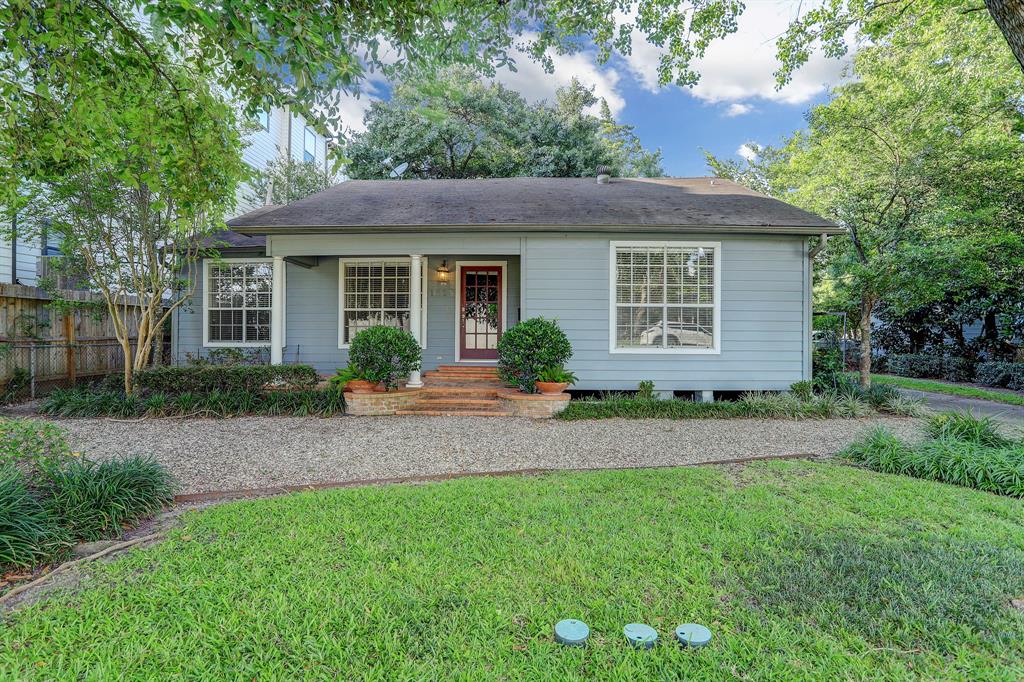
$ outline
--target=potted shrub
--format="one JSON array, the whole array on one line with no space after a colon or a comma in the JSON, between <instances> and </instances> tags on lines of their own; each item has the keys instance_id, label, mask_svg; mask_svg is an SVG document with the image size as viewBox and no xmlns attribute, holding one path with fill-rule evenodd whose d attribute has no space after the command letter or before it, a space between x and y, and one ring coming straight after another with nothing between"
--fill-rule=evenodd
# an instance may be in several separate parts
<instances>
[{"instance_id":1,"label":"potted shrub","mask_svg":"<svg viewBox=\"0 0 1024 682\"><path fill-rule=\"evenodd\" d=\"M561 368L572 355L572 347L564 332L555 321L539 317L529 319L512 326L501 337L498 344L498 370L500 378L506 383L528 393L533 393L538 390L535 383L541 371L549 367Z\"/></svg>"},{"instance_id":2,"label":"potted shrub","mask_svg":"<svg viewBox=\"0 0 1024 682\"><path fill-rule=\"evenodd\" d=\"M570 385L576 383L576 378L573 373L564 369L564 367L559 365L544 367L538 374L537 378L534 383L537 390L544 395L557 395L563 392Z\"/></svg>"},{"instance_id":3,"label":"potted shrub","mask_svg":"<svg viewBox=\"0 0 1024 682\"><path fill-rule=\"evenodd\" d=\"M388 390L394 388L413 371L419 370L421 361L421 348L410 332L395 327L375 326L359 332L352 340L349 352L350 364L359 368L361 375L358 380L365 380L375 385L378 390ZM348 386L352 386L351 379Z\"/></svg>"}]
</instances>

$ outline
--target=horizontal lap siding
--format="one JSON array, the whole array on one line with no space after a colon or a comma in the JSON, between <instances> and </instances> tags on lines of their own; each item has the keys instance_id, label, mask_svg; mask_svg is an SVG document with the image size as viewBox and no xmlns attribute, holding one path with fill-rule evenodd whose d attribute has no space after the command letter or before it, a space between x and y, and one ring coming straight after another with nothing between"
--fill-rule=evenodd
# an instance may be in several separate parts
<instances>
[{"instance_id":1,"label":"horizontal lap siding","mask_svg":"<svg viewBox=\"0 0 1024 682\"><path fill-rule=\"evenodd\" d=\"M557 318L573 344L574 356L568 365L579 378L578 389L635 389L640 380L653 380L659 390L780 390L805 377L805 339L804 239L797 237L775 237L771 238L685 235L678 240L722 242L721 303L721 351L720 355L650 354L614 354L609 352L609 250L611 241L670 241L665 235L631 235L529 234L527 238L524 264L527 315Z\"/></svg>"},{"instance_id":2,"label":"horizontal lap siding","mask_svg":"<svg viewBox=\"0 0 1024 682\"><path fill-rule=\"evenodd\" d=\"M286 344L283 355L284 362L311 364L321 373L329 374L348 363L348 350L338 348L338 266L338 257L320 257L317 267L307 268L287 263L286 310ZM428 370L455 361L456 346L455 323L455 261L506 261L508 318L510 325L518 321L520 292L518 256L470 255L436 255L427 253L428 270L427 325L427 346L423 353L423 367ZM202 280L200 267L194 301L176 314L173 346L175 361L185 363L188 354L202 355L209 351L203 347ZM451 273L450 280L446 285L436 281L436 269L446 259Z\"/></svg>"}]
</instances>

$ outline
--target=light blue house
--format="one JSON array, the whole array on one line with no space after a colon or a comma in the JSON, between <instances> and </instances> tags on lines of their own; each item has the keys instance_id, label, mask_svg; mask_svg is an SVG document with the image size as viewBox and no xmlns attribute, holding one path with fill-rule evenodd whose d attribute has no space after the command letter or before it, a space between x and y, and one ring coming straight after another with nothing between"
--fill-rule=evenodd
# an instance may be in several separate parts
<instances>
[{"instance_id":1,"label":"light blue house","mask_svg":"<svg viewBox=\"0 0 1024 682\"><path fill-rule=\"evenodd\" d=\"M494 363L500 334L520 320L537 316L557 319L572 343L574 354L568 366L578 377L577 389L634 389L640 380L653 380L658 391L783 390L811 373L811 264L808 254L809 237L842 231L824 219L725 180L709 178L615 179L603 183L591 178L512 178L508 179L349 181L289 205L264 207L228 222L238 236L220 261L203 262L193 303L177 314L173 342L177 359L222 347L263 348L272 362L303 362L326 374L347 363L347 347L357 331L378 323L408 328L422 343L425 371L441 365Z\"/></svg>"}]
</instances>

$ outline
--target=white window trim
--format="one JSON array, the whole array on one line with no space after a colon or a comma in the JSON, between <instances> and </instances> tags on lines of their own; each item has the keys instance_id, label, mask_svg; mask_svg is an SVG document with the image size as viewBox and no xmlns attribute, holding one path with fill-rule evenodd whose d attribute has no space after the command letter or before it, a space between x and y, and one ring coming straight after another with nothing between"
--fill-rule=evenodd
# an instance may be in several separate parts
<instances>
[{"instance_id":1,"label":"white window trim","mask_svg":"<svg viewBox=\"0 0 1024 682\"><path fill-rule=\"evenodd\" d=\"M204 259L203 264L202 306L203 314L203 346L212 348L229 347L250 347L257 348L264 347L269 348L272 342L245 342L209 341L209 287L210 267L214 264L226 264L233 265L238 264L273 263L273 258L225 258L223 259ZM271 287L272 302L274 296L279 295ZM282 304L286 304L286 299L282 299ZM280 292L283 297L285 292Z\"/></svg>"},{"instance_id":2,"label":"white window trim","mask_svg":"<svg viewBox=\"0 0 1024 682\"><path fill-rule=\"evenodd\" d=\"M476 359L470 358L463 361L461 354L462 339L460 338L461 330L460 312L459 308L462 295L462 284L461 271L463 267L496 266L501 266L501 304L503 313L502 326L502 334L508 330L508 324L509 314L507 302L507 261L487 260L457 260L455 264L455 340L456 362L495 364L497 360Z\"/></svg>"},{"instance_id":3,"label":"white window trim","mask_svg":"<svg viewBox=\"0 0 1024 682\"><path fill-rule=\"evenodd\" d=\"M318 143L316 131L305 125L303 135L303 150L304 154L309 153L312 157L311 162L317 162L317 151ZM311 137L312 139L312 150L308 149L306 145L307 139Z\"/></svg>"},{"instance_id":4,"label":"white window trim","mask_svg":"<svg viewBox=\"0 0 1024 682\"><path fill-rule=\"evenodd\" d=\"M681 355L685 354L706 355L720 355L721 331L721 264L722 246L720 242L668 241L611 241L609 248L609 354L658 354ZM688 347L652 348L616 348L616 324L617 316L616 293L616 251L617 247L648 247L713 248L714 257L713 264L714 271L713 292L714 297L712 346L708 348Z\"/></svg>"},{"instance_id":5,"label":"white window trim","mask_svg":"<svg viewBox=\"0 0 1024 682\"><path fill-rule=\"evenodd\" d=\"M338 259L338 299L339 303L338 312L338 349L350 349L350 344L343 343L344 337L344 316L345 306L344 267L347 263L370 262L402 262L411 263L412 259L408 256L381 256L377 257L347 257ZM427 349L427 327L428 293L427 286L429 282L429 275L428 258L424 255L421 259L422 280L421 291L422 298L420 345L422 349Z\"/></svg>"}]
</instances>

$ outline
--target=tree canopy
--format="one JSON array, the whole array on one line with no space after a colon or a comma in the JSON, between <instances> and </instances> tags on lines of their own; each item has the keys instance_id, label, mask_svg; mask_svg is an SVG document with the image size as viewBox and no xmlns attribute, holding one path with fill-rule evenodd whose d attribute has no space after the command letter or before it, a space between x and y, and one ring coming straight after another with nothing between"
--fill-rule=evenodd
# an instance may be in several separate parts
<instances>
[{"instance_id":1,"label":"tree canopy","mask_svg":"<svg viewBox=\"0 0 1024 682\"><path fill-rule=\"evenodd\" d=\"M469 67L450 67L431 77L414 74L398 82L389 101L375 102L365 117L366 131L350 135L345 154L351 160L345 172L352 178L388 178L399 164L408 164L404 178L466 178L528 176L593 176L597 167L605 165L621 176L661 176L660 151L645 150L631 127L615 122L607 105L576 79L557 92L555 103L528 104L521 95L499 84L485 82ZM598 103L601 107L599 116L589 112Z\"/></svg>"},{"instance_id":2,"label":"tree canopy","mask_svg":"<svg viewBox=\"0 0 1024 682\"><path fill-rule=\"evenodd\" d=\"M808 128L795 134L779 149L759 149L760 157L744 165L711 159L712 169L829 217L847 228L849 238L832 240L825 254L829 278L828 307L856 310L862 325L862 381L869 381L871 318L880 304L891 310L908 311L943 300L980 303L979 308L1021 294L1019 286L1024 269L1024 118L1024 80L991 21L983 16L919 16L908 12L884 42L861 50L855 57L851 81L833 90L830 101L811 110Z\"/></svg>"}]
</instances>

